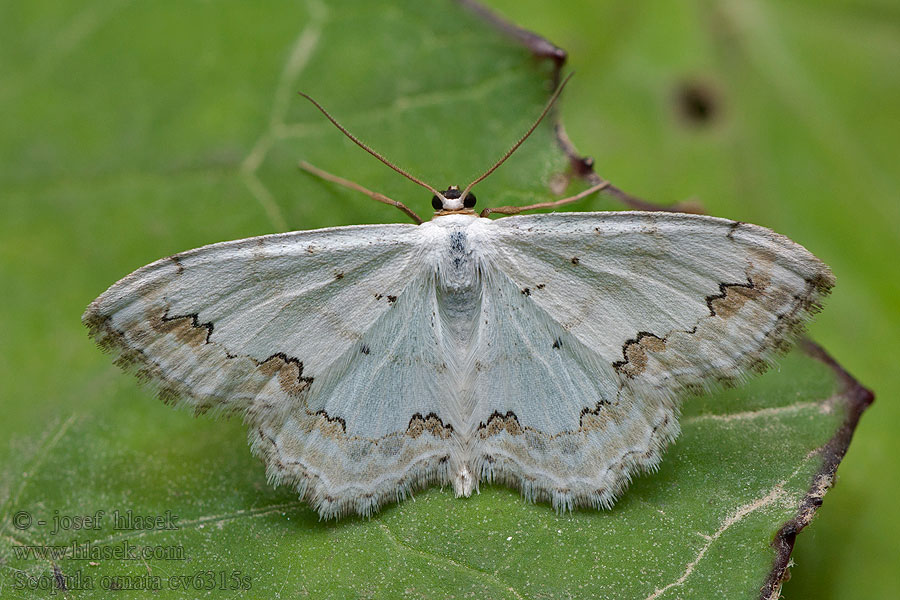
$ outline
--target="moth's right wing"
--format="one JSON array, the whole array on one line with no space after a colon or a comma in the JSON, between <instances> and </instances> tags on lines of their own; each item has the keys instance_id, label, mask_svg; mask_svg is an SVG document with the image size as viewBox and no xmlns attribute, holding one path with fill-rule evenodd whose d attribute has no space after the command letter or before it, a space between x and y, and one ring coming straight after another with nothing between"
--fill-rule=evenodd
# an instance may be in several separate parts
<instances>
[{"instance_id":1,"label":"moth's right wing","mask_svg":"<svg viewBox=\"0 0 900 600\"><path fill-rule=\"evenodd\" d=\"M99 345L117 353L117 363L156 385L164 401L186 405L196 410L241 414L250 425L250 440L255 452L263 457L270 479L295 484L300 494L327 518L350 512L369 514L384 502L404 497L411 488L433 481L447 481L447 459L452 429L430 411L449 387L441 375L441 349L423 306L434 295L421 230L413 224L345 227L280 234L211 245L166 258L142 268L112 286L89 306L82 319Z\"/></svg>"},{"instance_id":2,"label":"moth's right wing","mask_svg":"<svg viewBox=\"0 0 900 600\"><path fill-rule=\"evenodd\" d=\"M475 396L472 426L477 441L473 450L475 475L518 485L528 498L549 499L559 510L578 505L609 506L637 470L654 468L664 447L677 435L677 394L686 390L705 390L736 380L769 364L780 350L787 348L833 283L833 275L823 263L795 242L762 227L696 215L666 213L614 212L546 214L501 218L484 227L486 281L481 322L485 323L473 355L475 362L469 386Z\"/></svg>"}]
</instances>

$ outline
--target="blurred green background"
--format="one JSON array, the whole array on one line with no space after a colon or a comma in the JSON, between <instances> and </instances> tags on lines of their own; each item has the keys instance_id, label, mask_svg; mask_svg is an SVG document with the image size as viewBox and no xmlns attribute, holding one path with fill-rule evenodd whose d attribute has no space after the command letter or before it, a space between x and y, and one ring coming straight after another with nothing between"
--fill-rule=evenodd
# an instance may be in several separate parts
<instances>
[{"instance_id":1,"label":"blurred green background","mask_svg":"<svg viewBox=\"0 0 900 600\"><path fill-rule=\"evenodd\" d=\"M900 252L900 200L897 159L900 154L900 4L885 1L568 2L556 5L536 0L490 0L488 4L510 19L541 34L569 52L568 68L577 72L561 105L564 124L579 151L595 158L597 171L626 191L658 203L697 200L712 214L767 225L804 245L833 267L839 284L810 332L851 373L876 392L878 400L865 416L818 518L798 537L793 580L784 588L786 598L891 598L900 590L896 559L900 552L900 519L894 510L900 486L897 394L900 390L900 291L896 262ZM150 235L172 251L232 236L233 230L271 231L274 224L319 226L401 219L360 203L323 208L304 205L296 189L272 186L271 206L260 208L241 185L227 179L265 128L272 106L258 104L258 89L272 90L283 66L261 61L253 52L229 53L228 48L256 39L289 53L301 20L292 3L224 3L214 19L205 1L153 4L111 0L97 3L4 3L0 8L0 106L4 120L0 155L0 219L4 221L0 285L8 306L42 305L39 310L1 314L0 343L35 336L56 341L54 358L74 372L97 364L97 356L88 353L77 316L59 312L82 301L85 274L100 270L112 244L131 257ZM21 348L0 352L0 392L21 404L60 388L51 367ZM326 82L331 107L340 102L335 94L366 79L363 71L356 80ZM88 210L97 190L122 201L95 212ZM80 266L61 273L53 264L58 255L80 256ZM99 117L96 110L112 96L129 110ZM219 209L214 220L192 198L214 199ZM168 220L154 220L154 211L180 212L177 232ZM126 227L140 213L147 214L138 236ZM412 68L395 74L399 81L423 76ZM31 284L20 287L12 275L28 271ZM434 57L412 54L404 59L411 65ZM150 27L159 32L155 39L133 34ZM106 45L105 61L96 62L98 42ZM437 82L435 94L452 87L453 82ZM95 383L105 389L122 384L118 380ZM289 159L260 169L283 169ZM382 168L359 161L368 173ZM184 20L159 17L180 12ZM306 109L292 103L284 113Z\"/></svg>"}]
</instances>

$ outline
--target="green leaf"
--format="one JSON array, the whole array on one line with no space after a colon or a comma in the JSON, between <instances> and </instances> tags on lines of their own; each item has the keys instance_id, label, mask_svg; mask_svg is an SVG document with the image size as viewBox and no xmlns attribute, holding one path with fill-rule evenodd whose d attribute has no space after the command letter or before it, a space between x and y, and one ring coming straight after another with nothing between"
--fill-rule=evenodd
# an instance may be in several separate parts
<instances>
[{"instance_id":1,"label":"green leaf","mask_svg":"<svg viewBox=\"0 0 900 600\"><path fill-rule=\"evenodd\" d=\"M250 597L653 597L758 597L763 586L777 586L795 530L805 525L828 485L867 397L812 348L787 355L780 367L740 388L684 402L681 435L657 473L639 476L613 510L556 515L547 505L528 505L512 490L488 485L467 501L435 487L367 519L324 523L288 489L268 486L262 465L250 456L241 423L192 418L158 403L91 345L78 319L85 305L111 283L146 262L203 244L282 230L407 219L400 212L296 170L299 158L402 201L427 216L431 194L398 176L347 141L295 92L309 91L349 128L405 168L436 186L468 183L524 133L549 95L556 69L454 2L311 2L242 3L7 3L0 17L9 49L0 59L5 80L0 101L8 122L18 124L0 145L4 219L0 220L0 281L9 282L0 323L0 382L8 443L0 450L0 592L41 598L66 587L71 598L107 597L103 587L159 586L158 598L198 596L207 588ZM548 187L569 164L548 121L498 173L478 186L479 201L494 206L552 199ZM162 517L171 530L116 529L115 516ZM28 555L33 545L65 547L59 557ZM608 197L575 204L574 210L617 207ZM54 530L56 519L78 517L87 528ZM125 592L120 597L146 597L146 591Z\"/></svg>"}]
</instances>

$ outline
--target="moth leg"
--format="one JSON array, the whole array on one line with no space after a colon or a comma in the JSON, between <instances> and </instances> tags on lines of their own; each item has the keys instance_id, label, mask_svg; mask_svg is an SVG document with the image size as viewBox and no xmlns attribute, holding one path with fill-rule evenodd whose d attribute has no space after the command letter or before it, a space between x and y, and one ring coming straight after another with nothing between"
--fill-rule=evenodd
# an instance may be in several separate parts
<instances>
[{"instance_id":1,"label":"moth leg","mask_svg":"<svg viewBox=\"0 0 900 600\"><path fill-rule=\"evenodd\" d=\"M372 191L356 183L332 174L318 168L304 161L300 161L298 165L301 169L328 181L335 183L362 193L377 201L396 207L413 219L416 224L422 224L423 220L414 212L402 203L377 192Z\"/></svg>"},{"instance_id":2,"label":"moth leg","mask_svg":"<svg viewBox=\"0 0 900 600\"><path fill-rule=\"evenodd\" d=\"M573 196L550 202L538 203L526 206L506 206L491 208L486 208L480 213L480 217L486 217L492 213L496 213L508 215L512 215L520 213L524 211L547 208L554 208L565 204L572 203L606 188L610 186L609 181L603 181Z\"/></svg>"}]
</instances>

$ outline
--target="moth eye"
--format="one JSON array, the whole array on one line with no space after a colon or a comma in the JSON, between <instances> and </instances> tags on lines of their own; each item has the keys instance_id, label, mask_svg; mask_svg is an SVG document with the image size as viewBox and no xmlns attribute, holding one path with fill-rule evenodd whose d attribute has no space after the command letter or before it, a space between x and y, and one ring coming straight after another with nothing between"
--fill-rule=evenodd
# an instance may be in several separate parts
<instances>
[{"instance_id":1,"label":"moth eye","mask_svg":"<svg viewBox=\"0 0 900 600\"><path fill-rule=\"evenodd\" d=\"M440 210L443 208L443 204L441 200L435 195L432 200L432 205L435 210Z\"/></svg>"},{"instance_id":2,"label":"moth eye","mask_svg":"<svg viewBox=\"0 0 900 600\"><path fill-rule=\"evenodd\" d=\"M476 202L476 196L472 193L468 193L464 200L464 208L471 208L475 206Z\"/></svg>"}]
</instances>

